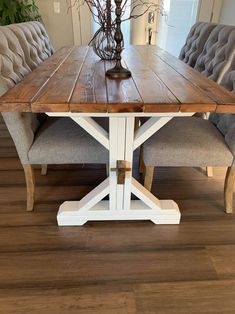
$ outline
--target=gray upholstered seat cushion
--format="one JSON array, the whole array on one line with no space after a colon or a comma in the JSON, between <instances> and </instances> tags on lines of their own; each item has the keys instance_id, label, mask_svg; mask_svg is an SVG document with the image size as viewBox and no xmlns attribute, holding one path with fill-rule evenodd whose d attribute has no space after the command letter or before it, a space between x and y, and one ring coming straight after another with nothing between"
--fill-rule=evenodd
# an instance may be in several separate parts
<instances>
[{"instance_id":1,"label":"gray upholstered seat cushion","mask_svg":"<svg viewBox=\"0 0 235 314\"><path fill-rule=\"evenodd\" d=\"M211 32L216 26L216 24L203 22L199 22L195 24L194 24L191 29L187 37L185 44L182 48L179 57L179 59L186 63L192 67L194 67L196 63L197 59L203 50L205 44Z\"/></svg>"},{"instance_id":2,"label":"gray upholstered seat cushion","mask_svg":"<svg viewBox=\"0 0 235 314\"><path fill-rule=\"evenodd\" d=\"M144 161L147 166L187 166L192 167L215 166L230 166L233 161L233 155L226 144L223 136L218 130L210 121L194 117L181 117L179 118L174 118L148 140L144 145Z\"/></svg>"},{"instance_id":3,"label":"gray upholstered seat cushion","mask_svg":"<svg viewBox=\"0 0 235 314\"><path fill-rule=\"evenodd\" d=\"M85 131L80 127L70 118L60 118L56 119L48 119L46 123L40 128L30 149L28 154L30 164L37 164L42 163L49 164L78 163L99 163L104 164L108 162L109 158L108 151L99 143Z\"/></svg>"}]
</instances>

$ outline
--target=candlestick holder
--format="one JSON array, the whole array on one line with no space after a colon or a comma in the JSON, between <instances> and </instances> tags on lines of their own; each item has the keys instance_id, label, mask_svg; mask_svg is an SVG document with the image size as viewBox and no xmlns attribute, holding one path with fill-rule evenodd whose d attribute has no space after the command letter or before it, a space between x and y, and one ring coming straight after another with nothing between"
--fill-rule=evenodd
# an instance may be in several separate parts
<instances>
[{"instance_id":1,"label":"candlestick holder","mask_svg":"<svg viewBox=\"0 0 235 314\"><path fill-rule=\"evenodd\" d=\"M116 10L115 8L116 20L116 28L114 38L116 43L115 54L116 63L115 67L106 71L106 75L110 78L115 79L126 79L130 77L131 77L131 72L127 69L123 67L121 62L122 56L121 58L123 35L121 29L121 20L122 10L121 6L122 0L115 0Z\"/></svg>"}]
</instances>

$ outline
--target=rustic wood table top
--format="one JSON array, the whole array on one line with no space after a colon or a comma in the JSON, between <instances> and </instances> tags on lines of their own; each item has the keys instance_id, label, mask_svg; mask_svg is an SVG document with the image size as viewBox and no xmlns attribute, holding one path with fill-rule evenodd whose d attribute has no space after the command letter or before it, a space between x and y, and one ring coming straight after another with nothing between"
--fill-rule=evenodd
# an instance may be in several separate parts
<instances>
[{"instance_id":1,"label":"rustic wood table top","mask_svg":"<svg viewBox=\"0 0 235 314\"><path fill-rule=\"evenodd\" d=\"M0 98L0 111L39 112L67 112L120 113L125 112L142 113L182 112L212 112L235 113L235 95L202 75L184 63L163 50L153 46L127 46L123 53L123 63L132 71L132 78L124 80L112 80L107 78L105 74L106 70L113 66L113 62L101 62L90 47L73 47L63 48L58 51Z\"/></svg>"}]
</instances>

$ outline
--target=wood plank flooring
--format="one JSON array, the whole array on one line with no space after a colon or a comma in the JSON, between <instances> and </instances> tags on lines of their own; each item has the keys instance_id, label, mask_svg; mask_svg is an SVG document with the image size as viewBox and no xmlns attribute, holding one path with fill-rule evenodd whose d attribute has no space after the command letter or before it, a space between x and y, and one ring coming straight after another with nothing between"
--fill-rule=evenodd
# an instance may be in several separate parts
<instances>
[{"instance_id":1,"label":"wood plank flooring","mask_svg":"<svg viewBox=\"0 0 235 314\"><path fill-rule=\"evenodd\" d=\"M172 198L178 202L183 216L180 226L158 226L148 222L91 222L82 227L57 227L56 222L56 214L60 203L64 200L79 199L105 178L105 167L97 165L91 166L76 165L50 166L47 176L40 176L40 168L36 167L36 179L37 185L35 210L32 214L25 211L25 202L26 192L23 171L12 142L4 124L0 118L0 314L45 314L76 314L164 314L235 313L235 216L223 213L223 184L225 169L216 169L214 178L207 178L202 169L172 168L161 168L156 170L154 179L153 192L160 198ZM138 177L137 166L134 173Z\"/></svg>"}]
</instances>

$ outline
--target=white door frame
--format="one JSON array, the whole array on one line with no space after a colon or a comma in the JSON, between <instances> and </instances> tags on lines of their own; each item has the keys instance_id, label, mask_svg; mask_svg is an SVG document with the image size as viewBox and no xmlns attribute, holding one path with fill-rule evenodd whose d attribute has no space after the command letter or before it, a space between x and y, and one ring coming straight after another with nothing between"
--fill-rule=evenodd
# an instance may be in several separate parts
<instances>
[{"instance_id":1,"label":"white door frame","mask_svg":"<svg viewBox=\"0 0 235 314\"><path fill-rule=\"evenodd\" d=\"M220 18L221 11L223 3L223 1L219 0L199 0L198 10L197 21L208 22L218 23Z\"/></svg>"},{"instance_id":2,"label":"white door frame","mask_svg":"<svg viewBox=\"0 0 235 314\"><path fill-rule=\"evenodd\" d=\"M72 19L73 29L74 41L74 45L88 45L88 44L92 38L92 17L88 7L85 3L78 8L79 7L75 4L74 6L74 0L70 0L71 2Z\"/></svg>"}]
</instances>

